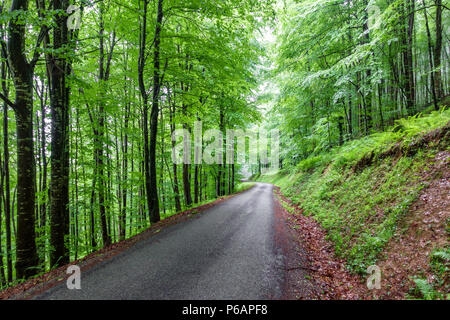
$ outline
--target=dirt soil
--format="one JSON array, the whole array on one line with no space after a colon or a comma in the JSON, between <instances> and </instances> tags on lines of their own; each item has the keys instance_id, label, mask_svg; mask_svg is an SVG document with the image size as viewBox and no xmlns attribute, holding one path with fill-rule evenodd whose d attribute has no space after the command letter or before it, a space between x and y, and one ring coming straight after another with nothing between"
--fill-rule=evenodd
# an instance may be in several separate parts
<instances>
[{"instance_id":1,"label":"dirt soil","mask_svg":"<svg viewBox=\"0 0 450 320\"><path fill-rule=\"evenodd\" d=\"M405 218L400 224L397 232L388 244L385 257L377 263L382 272L381 290L377 292L375 297L381 299L405 299L410 289L414 284L411 277L418 275L427 279L430 284L435 280L429 265L430 255L435 248L442 248L449 245L449 236L446 229L450 220L450 151L444 151L437 154L423 174L422 181L430 186L423 190L419 198L411 207ZM449 276L442 289L449 287Z\"/></svg>"},{"instance_id":2,"label":"dirt soil","mask_svg":"<svg viewBox=\"0 0 450 320\"><path fill-rule=\"evenodd\" d=\"M283 219L292 242L287 255L287 270L285 290L287 299L343 300L353 300L364 299L368 294L368 290L363 281L359 276L351 274L345 267L345 260L339 259L335 256L333 244L326 239L326 231L312 217L304 216L301 208L282 195L279 188L275 186L276 210L276 215ZM280 201L292 208L293 212L289 213L282 205Z\"/></svg>"}]
</instances>

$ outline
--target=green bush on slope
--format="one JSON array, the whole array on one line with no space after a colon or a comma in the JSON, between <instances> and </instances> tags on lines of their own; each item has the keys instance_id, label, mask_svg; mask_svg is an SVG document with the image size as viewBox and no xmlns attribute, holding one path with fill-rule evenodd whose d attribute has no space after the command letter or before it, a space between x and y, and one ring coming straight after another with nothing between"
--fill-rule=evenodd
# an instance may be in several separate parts
<instances>
[{"instance_id":1,"label":"green bush on slope","mask_svg":"<svg viewBox=\"0 0 450 320\"><path fill-rule=\"evenodd\" d=\"M396 230L397 222L407 211L425 185L419 177L438 151L448 148L448 124L450 120L450 109L439 112L435 112L425 117L414 117L399 121L390 131L374 134L358 140L352 141L328 153L302 161L292 174L277 174L259 177L261 181L270 182L280 186L283 193L302 206L306 215L311 215L327 230L330 240L335 243L336 254L346 259L351 270L364 275L367 267L374 264L385 246ZM442 137L439 141L427 141L427 146L420 145L413 153L408 151L426 135L436 129L441 129ZM397 146L397 152L388 152Z\"/></svg>"}]
</instances>

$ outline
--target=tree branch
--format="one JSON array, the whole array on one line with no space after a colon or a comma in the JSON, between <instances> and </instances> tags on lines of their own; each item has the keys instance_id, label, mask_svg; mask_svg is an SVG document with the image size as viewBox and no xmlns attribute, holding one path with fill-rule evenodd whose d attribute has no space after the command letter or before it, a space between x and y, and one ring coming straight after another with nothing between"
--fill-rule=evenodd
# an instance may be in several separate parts
<instances>
[{"instance_id":1,"label":"tree branch","mask_svg":"<svg viewBox=\"0 0 450 320\"><path fill-rule=\"evenodd\" d=\"M15 111L17 111L17 109L16 105L12 102L5 96L0 92L0 98L9 106Z\"/></svg>"}]
</instances>

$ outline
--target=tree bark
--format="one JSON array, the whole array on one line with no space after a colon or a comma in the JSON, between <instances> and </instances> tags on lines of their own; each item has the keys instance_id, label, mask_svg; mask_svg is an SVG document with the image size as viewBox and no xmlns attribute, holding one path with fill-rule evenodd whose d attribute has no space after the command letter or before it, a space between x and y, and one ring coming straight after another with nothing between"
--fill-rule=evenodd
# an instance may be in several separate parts
<instances>
[{"instance_id":1,"label":"tree bark","mask_svg":"<svg viewBox=\"0 0 450 320\"><path fill-rule=\"evenodd\" d=\"M406 5L403 11L404 11L406 18L404 36L405 41L403 50L404 76L405 81L406 105L407 110L409 114L413 114L415 107L415 94L413 62L413 33L415 17L415 0L409 0Z\"/></svg>"},{"instance_id":2,"label":"tree bark","mask_svg":"<svg viewBox=\"0 0 450 320\"><path fill-rule=\"evenodd\" d=\"M34 210L35 208L35 175L34 170L35 164L33 134L33 85L34 63L29 63L25 55L25 24L19 22L20 18L16 17L10 20L8 28L9 33L8 44L8 55L9 63L13 77L16 95L14 105L16 119L17 147L17 210L18 214L17 221L16 258L16 274L18 279L28 278L34 275L38 272L38 259L35 240L36 239ZM13 0L11 6L11 13L28 12L28 0Z\"/></svg>"},{"instance_id":3,"label":"tree bark","mask_svg":"<svg viewBox=\"0 0 450 320\"><path fill-rule=\"evenodd\" d=\"M181 205L179 188L178 177L177 169L177 165L174 161L172 165L173 174L174 186L173 184L175 203L175 207L177 212L181 212ZM175 104L173 104L173 108L169 105L170 128L171 132L171 136L172 136L175 130L175 119L174 121L175 115ZM175 148L176 142L171 139L172 143L172 148Z\"/></svg>"},{"instance_id":4,"label":"tree bark","mask_svg":"<svg viewBox=\"0 0 450 320\"><path fill-rule=\"evenodd\" d=\"M6 244L6 257L7 283L12 282L13 266L12 268L11 233L11 209L10 186L9 159L9 146L8 117L8 107L6 103L4 103L3 108L3 140L4 162L4 194L4 204L5 222ZM1 75L2 79L6 80L7 76L6 69L6 62L3 62L2 65ZM5 80L4 82L3 80L2 85L3 94L8 98L8 88ZM2 52L2 56L4 56L3 51Z\"/></svg>"},{"instance_id":5,"label":"tree bark","mask_svg":"<svg viewBox=\"0 0 450 320\"><path fill-rule=\"evenodd\" d=\"M104 9L104 4L100 3L99 7L100 11L99 40L99 80L100 92L98 130L97 129L98 139L96 147L97 151L98 174L99 180L98 191L99 203L100 219L102 234L103 246L109 246L111 243L111 237L108 228L106 206L106 200L105 191L106 187L104 155L105 125L105 112L104 108L105 88L105 83L108 79L109 75L109 66L113 50L112 46L105 68L104 32L104 23L103 19Z\"/></svg>"},{"instance_id":6,"label":"tree bark","mask_svg":"<svg viewBox=\"0 0 450 320\"><path fill-rule=\"evenodd\" d=\"M183 162L183 187L185 198L185 206L190 207L193 203L191 191L190 175L190 171L191 165ZM189 128L187 124L183 124L183 128L187 130L189 130ZM183 110L185 110L185 107L183 107Z\"/></svg>"},{"instance_id":7,"label":"tree bark","mask_svg":"<svg viewBox=\"0 0 450 320\"><path fill-rule=\"evenodd\" d=\"M150 172L150 191L148 195L150 198L150 222L153 223L160 221L160 215L158 194L157 185L156 157L157 132L159 108L159 100L161 85L160 54L160 40L162 27L163 13L163 0L158 0L157 18L156 22L154 44L154 58L153 91L152 106L150 116L150 137L149 150Z\"/></svg>"},{"instance_id":8,"label":"tree bark","mask_svg":"<svg viewBox=\"0 0 450 320\"><path fill-rule=\"evenodd\" d=\"M432 54L433 56L433 48L431 40L431 34L429 26L425 0L422 0L422 1L424 8L424 15L426 28L428 43L428 49L429 57L430 69L433 70L434 68L433 63L434 65ZM434 106L436 111L439 110L436 91L436 84L434 76L435 74L432 70L431 75L431 82L432 94Z\"/></svg>"},{"instance_id":9,"label":"tree bark","mask_svg":"<svg viewBox=\"0 0 450 320\"><path fill-rule=\"evenodd\" d=\"M441 62L442 40L442 0L435 0L436 8L436 16L435 20L436 28L436 40L434 50L434 66L435 70L434 72L434 76L436 95L437 100L440 100L443 96L442 88L441 71Z\"/></svg>"},{"instance_id":10,"label":"tree bark","mask_svg":"<svg viewBox=\"0 0 450 320\"><path fill-rule=\"evenodd\" d=\"M50 252L50 264L52 268L61 265L67 264L70 260L67 239L69 235L69 161L69 89L66 83L66 76L70 74L70 64L65 58L51 55L48 63L49 69L50 81L51 119L51 163L50 202L50 244L52 248ZM67 18L64 14L60 13L55 16L55 23L53 35L53 50L60 50L68 45L68 39ZM54 0L52 9L66 11L69 5L68 1L62 0Z\"/></svg>"},{"instance_id":11,"label":"tree bark","mask_svg":"<svg viewBox=\"0 0 450 320\"><path fill-rule=\"evenodd\" d=\"M367 96L363 96L363 100L365 113L365 117L366 135L373 125L372 120L372 91L371 80L372 72L370 64L370 61L368 61L368 65L366 71L366 81L369 87ZM364 11L364 16L363 31L365 35L364 40L365 43L370 43L370 31L369 26L367 6L368 6L368 0L364 0L364 5L366 9ZM373 56L373 53L370 54Z\"/></svg>"}]
</instances>

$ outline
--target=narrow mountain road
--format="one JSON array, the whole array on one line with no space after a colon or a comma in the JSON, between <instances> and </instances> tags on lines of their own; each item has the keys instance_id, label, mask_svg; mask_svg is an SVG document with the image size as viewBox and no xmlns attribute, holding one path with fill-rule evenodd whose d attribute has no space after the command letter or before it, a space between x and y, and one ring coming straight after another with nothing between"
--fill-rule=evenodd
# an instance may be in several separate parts
<instances>
[{"instance_id":1,"label":"narrow mountain road","mask_svg":"<svg viewBox=\"0 0 450 320\"><path fill-rule=\"evenodd\" d=\"M65 282L35 297L35 299L138 299L237 299L276 299L282 297L283 292L285 258L281 249L276 247L274 220L273 185L258 183L253 188L213 207L184 222L162 229L160 233L140 242L122 253L81 273L81 290L68 290Z\"/></svg>"}]
</instances>

